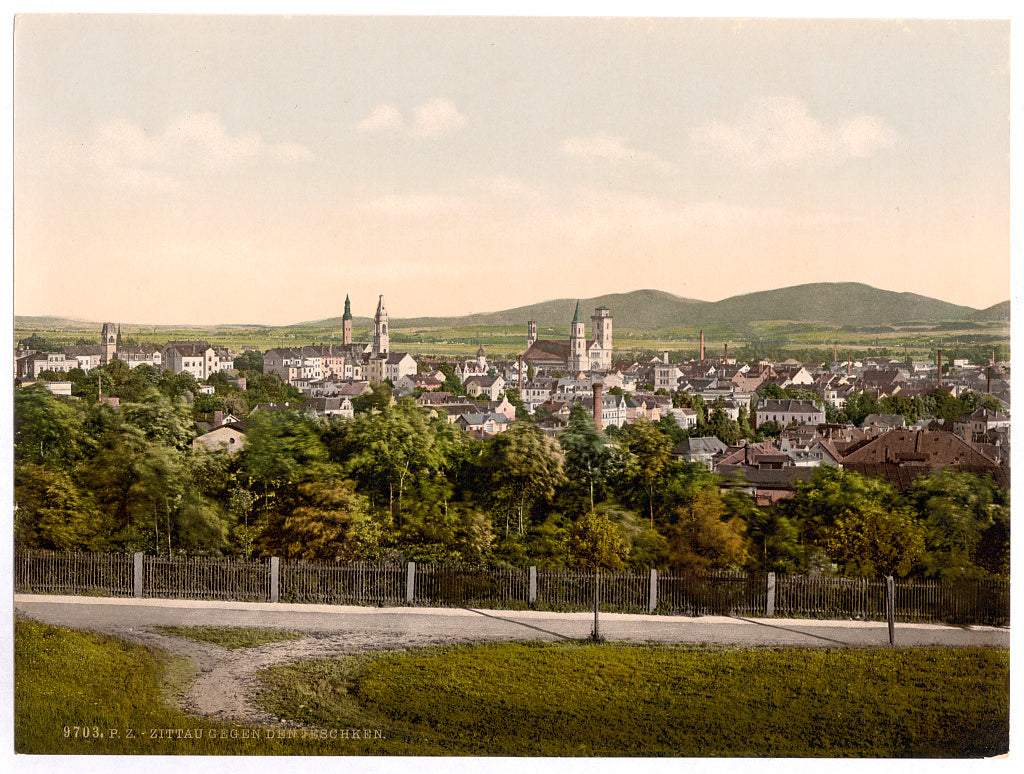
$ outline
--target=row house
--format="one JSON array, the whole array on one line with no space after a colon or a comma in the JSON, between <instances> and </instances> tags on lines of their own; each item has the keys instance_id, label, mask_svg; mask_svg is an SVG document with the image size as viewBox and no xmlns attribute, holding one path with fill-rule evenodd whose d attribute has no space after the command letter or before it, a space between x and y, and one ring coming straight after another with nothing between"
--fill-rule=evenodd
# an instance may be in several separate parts
<instances>
[{"instance_id":1,"label":"row house","mask_svg":"<svg viewBox=\"0 0 1024 774\"><path fill-rule=\"evenodd\" d=\"M213 375L233 368L233 360L225 350L216 350L206 342L188 342L170 344L162 351L163 366L175 373L189 372L198 380L204 380Z\"/></svg>"},{"instance_id":2,"label":"row house","mask_svg":"<svg viewBox=\"0 0 1024 774\"><path fill-rule=\"evenodd\" d=\"M775 422L784 428L793 423L800 425L805 424L816 425L825 423L825 411L817 407L813 401L786 399L782 400L769 399L758 401L755 417L755 427L759 427L766 422L771 421Z\"/></svg>"},{"instance_id":3,"label":"row house","mask_svg":"<svg viewBox=\"0 0 1024 774\"><path fill-rule=\"evenodd\" d=\"M606 428L610 426L621 427L627 423L628 408L626 398L621 395L601 395L601 417L602 427ZM592 399L589 406L591 415L593 415L594 403ZM587 401L581 405L587 406Z\"/></svg>"},{"instance_id":4,"label":"row house","mask_svg":"<svg viewBox=\"0 0 1024 774\"><path fill-rule=\"evenodd\" d=\"M972 413L956 418L953 422L953 433L971 442L985 435L988 431L1010 429L1010 419L1007 415L989 410L980 408Z\"/></svg>"},{"instance_id":5,"label":"row house","mask_svg":"<svg viewBox=\"0 0 1024 774\"><path fill-rule=\"evenodd\" d=\"M52 371L62 373L66 373L81 366L76 358L68 356L61 352L59 353L38 353L24 357L17 362L17 377L22 378L37 378L43 371Z\"/></svg>"},{"instance_id":6,"label":"row house","mask_svg":"<svg viewBox=\"0 0 1024 774\"><path fill-rule=\"evenodd\" d=\"M364 363L364 371L363 378L373 383L381 383L386 379L395 384L404 376L410 376L416 374L418 369L415 359L408 353L400 353L391 352L368 358Z\"/></svg>"},{"instance_id":7,"label":"row house","mask_svg":"<svg viewBox=\"0 0 1024 774\"><path fill-rule=\"evenodd\" d=\"M346 354L343 347L335 345L313 345L293 348L273 348L264 353L264 373L277 373L285 383L297 386L303 382L310 382L328 379L340 379L345 377Z\"/></svg>"}]
</instances>

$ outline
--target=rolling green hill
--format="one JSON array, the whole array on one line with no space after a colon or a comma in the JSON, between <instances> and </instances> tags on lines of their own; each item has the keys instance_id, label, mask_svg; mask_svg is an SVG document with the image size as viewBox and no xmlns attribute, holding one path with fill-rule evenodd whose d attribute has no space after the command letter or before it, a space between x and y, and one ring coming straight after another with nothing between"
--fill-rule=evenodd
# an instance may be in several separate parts
<instances>
[{"instance_id":1,"label":"rolling green hill","mask_svg":"<svg viewBox=\"0 0 1024 774\"><path fill-rule=\"evenodd\" d=\"M982 310L978 311L970 315L970 320L977 322L986 322L990 321L1005 322L1009 322L1011 313L1010 305L1010 301L1004 301Z\"/></svg>"},{"instance_id":2,"label":"rolling green hill","mask_svg":"<svg viewBox=\"0 0 1024 774\"><path fill-rule=\"evenodd\" d=\"M910 323L935 324L954 321L985 322L1009 321L1010 301L1004 301L982 311L911 293L900 293L878 289L862 283L814 283L735 296L714 302L685 298L657 290L647 289L580 300L589 331L589 316L597 306L607 306L614 316L616 331L648 331L698 327L709 329L723 325L740 326L754 322L782 322L815 324L824 327L889 326ZM477 326L522 328L524 335L527 320L535 320L541 330L550 327L567 330L577 299L563 298L506 310L452 317L391 318L392 328L405 330L466 328ZM14 318L16 327L23 330L36 328L93 329L97 324L66 320L56 317L19 317ZM249 328L267 331L288 329L297 332L305 329L340 330L343 322L340 317L299 323L289 326L189 326L193 328ZM353 320L354 330L361 331L372 327L372 318L360 317ZM177 326L149 326L156 330Z\"/></svg>"},{"instance_id":3,"label":"rolling green hill","mask_svg":"<svg viewBox=\"0 0 1024 774\"><path fill-rule=\"evenodd\" d=\"M1008 320L1008 301L985 310L978 310L915 294L881 290L862 283L814 283L740 295L714 302L708 302L684 298L660 291L647 289L580 300L587 322L595 307L606 306L612 311L617 329L628 330L666 329L724 323L740 324L756 321L785 321L814 323L829 326L864 326L893 325L912 321L930 323L965 320L1000 320L1003 306ZM531 318L541 327L568 327L577 299L558 299L513 309L455 317L433 318L391 318L392 328L448 328L468 326L524 326ZM341 327L341 317L308 324Z\"/></svg>"}]
</instances>

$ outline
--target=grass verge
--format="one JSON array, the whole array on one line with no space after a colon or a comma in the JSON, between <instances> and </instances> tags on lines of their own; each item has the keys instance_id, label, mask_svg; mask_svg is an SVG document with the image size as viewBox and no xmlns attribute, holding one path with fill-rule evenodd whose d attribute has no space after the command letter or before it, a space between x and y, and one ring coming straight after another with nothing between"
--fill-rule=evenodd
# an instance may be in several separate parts
<instances>
[{"instance_id":1,"label":"grass verge","mask_svg":"<svg viewBox=\"0 0 1024 774\"><path fill-rule=\"evenodd\" d=\"M103 753L305 755L425 755L907 757L976 757L1004 753L1008 746L1009 652L995 649L767 649L530 643L431 648L297 663L260 673L268 688L259 701L275 715L308 725L282 729L215 723L190 717L165 703L189 676L187 664L115 639L18 620L15 635L15 749L23 753Z\"/></svg>"},{"instance_id":2,"label":"grass verge","mask_svg":"<svg viewBox=\"0 0 1024 774\"><path fill-rule=\"evenodd\" d=\"M254 647L275 642L297 640L303 637L302 633L246 627L181 626L180 626L154 626L154 630L177 637L216 645L226 649L236 649Z\"/></svg>"}]
</instances>

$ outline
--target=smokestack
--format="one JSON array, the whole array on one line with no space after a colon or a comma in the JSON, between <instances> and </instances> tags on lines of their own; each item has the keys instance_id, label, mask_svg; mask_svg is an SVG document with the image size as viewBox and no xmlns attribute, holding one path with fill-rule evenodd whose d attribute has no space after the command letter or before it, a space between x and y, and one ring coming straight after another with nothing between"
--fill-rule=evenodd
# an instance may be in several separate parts
<instances>
[{"instance_id":1,"label":"smokestack","mask_svg":"<svg viewBox=\"0 0 1024 774\"><path fill-rule=\"evenodd\" d=\"M838 346L837 342L835 343L834 344L834 363L838 363Z\"/></svg>"},{"instance_id":2,"label":"smokestack","mask_svg":"<svg viewBox=\"0 0 1024 774\"><path fill-rule=\"evenodd\" d=\"M852 365L852 361L850 356L848 353L848 357L847 372L849 378L851 375Z\"/></svg>"},{"instance_id":3,"label":"smokestack","mask_svg":"<svg viewBox=\"0 0 1024 774\"><path fill-rule=\"evenodd\" d=\"M728 343L724 343L724 362L728 364Z\"/></svg>"},{"instance_id":4,"label":"smokestack","mask_svg":"<svg viewBox=\"0 0 1024 774\"><path fill-rule=\"evenodd\" d=\"M943 386L942 375L942 353L941 348L938 352L938 385L940 388Z\"/></svg>"},{"instance_id":5,"label":"smokestack","mask_svg":"<svg viewBox=\"0 0 1024 774\"><path fill-rule=\"evenodd\" d=\"M518 373L518 391L520 402L522 402L523 392L523 385L525 377L523 366L523 358L521 353L518 358L518 364L519 368Z\"/></svg>"},{"instance_id":6,"label":"smokestack","mask_svg":"<svg viewBox=\"0 0 1024 774\"><path fill-rule=\"evenodd\" d=\"M602 383L595 383L593 386L593 408L595 429L599 435L603 432L602 414Z\"/></svg>"},{"instance_id":7,"label":"smokestack","mask_svg":"<svg viewBox=\"0 0 1024 774\"><path fill-rule=\"evenodd\" d=\"M995 365L996 359L996 353L994 349L993 348L990 361L990 365Z\"/></svg>"},{"instance_id":8,"label":"smokestack","mask_svg":"<svg viewBox=\"0 0 1024 774\"><path fill-rule=\"evenodd\" d=\"M700 359L702 362L705 358L705 350L704 333L702 329L700 331Z\"/></svg>"},{"instance_id":9,"label":"smokestack","mask_svg":"<svg viewBox=\"0 0 1024 774\"><path fill-rule=\"evenodd\" d=\"M909 360L908 345L904 344L905 354L905 362L909 367Z\"/></svg>"},{"instance_id":10,"label":"smokestack","mask_svg":"<svg viewBox=\"0 0 1024 774\"><path fill-rule=\"evenodd\" d=\"M987 391L986 389L987 394L991 394L992 369L991 366L987 369Z\"/></svg>"}]
</instances>

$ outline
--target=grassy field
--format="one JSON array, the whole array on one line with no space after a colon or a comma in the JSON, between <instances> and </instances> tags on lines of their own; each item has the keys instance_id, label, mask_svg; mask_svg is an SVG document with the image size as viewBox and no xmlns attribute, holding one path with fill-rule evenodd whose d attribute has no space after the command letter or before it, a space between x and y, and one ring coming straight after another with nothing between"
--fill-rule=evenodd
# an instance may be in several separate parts
<instances>
[{"instance_id":1,"label":"grassy field","mask_svg":"<svg viewBox=\"0 0 1024 774\"><path fill-rule=\"evenodd\" d=\"M260 702L277 715L306 725L285 730L227 725L198 720L167 707L166 696L181 691L189 672L179 661L115 640L21 621L15 627L15 745L18 752L51 753L493 755L599 756L972 757L1002 753L1008 746L1009 652L989 649L759 649L530 643L433 648L296 663L262 673L268 688ZM352 729L368 729L370 738L352 739Z\"/></svg>"},{"instance_id":2,"label":"grassy field","mask_svg":"<svg viewBox=\"0 0 1024 774\"><path fill-rule=\"evenodd\" d=\"M1009 357L1010 335L1009 325L999 322L975 323L967 322L850 328L841 328L802 322L765 321L737 323L719 323L681 328L633 329L616 326L614 338L616 358L667 350L697 356L700 330L704 330L708 353L717 356L727 342L733 355L748 342L753 346L767 346L774 350L820 350L822 360L831 358L834 343L844 350L887 349L890 354L901 357L906 344L910 357L919 360L934 357L934 350L941 346L951 358L960 348L981 347L999 349L1000 359ZM264 351L274 347L293 347L318 343L341 343L342 330L318 326L288 326L228 325L190 328L186 327L123 325L122 334L134 343L162 345L170 341L201 340L237 351L248 345ZM525 350L525 324L518 326L405 327L395 319L390 333L393 351L406 351L418 357L471 358L482 344L490 357L512 358ZM57 320L41 320L30 323L15 321L14 342L36 333L59 347L81 340L97 342L101 325ZM565 326L538 329L539 338L568 339L568 320ZM355 341L370 341L373 331L361 324L354 329Z\"/></svg>"}]
</instances>

